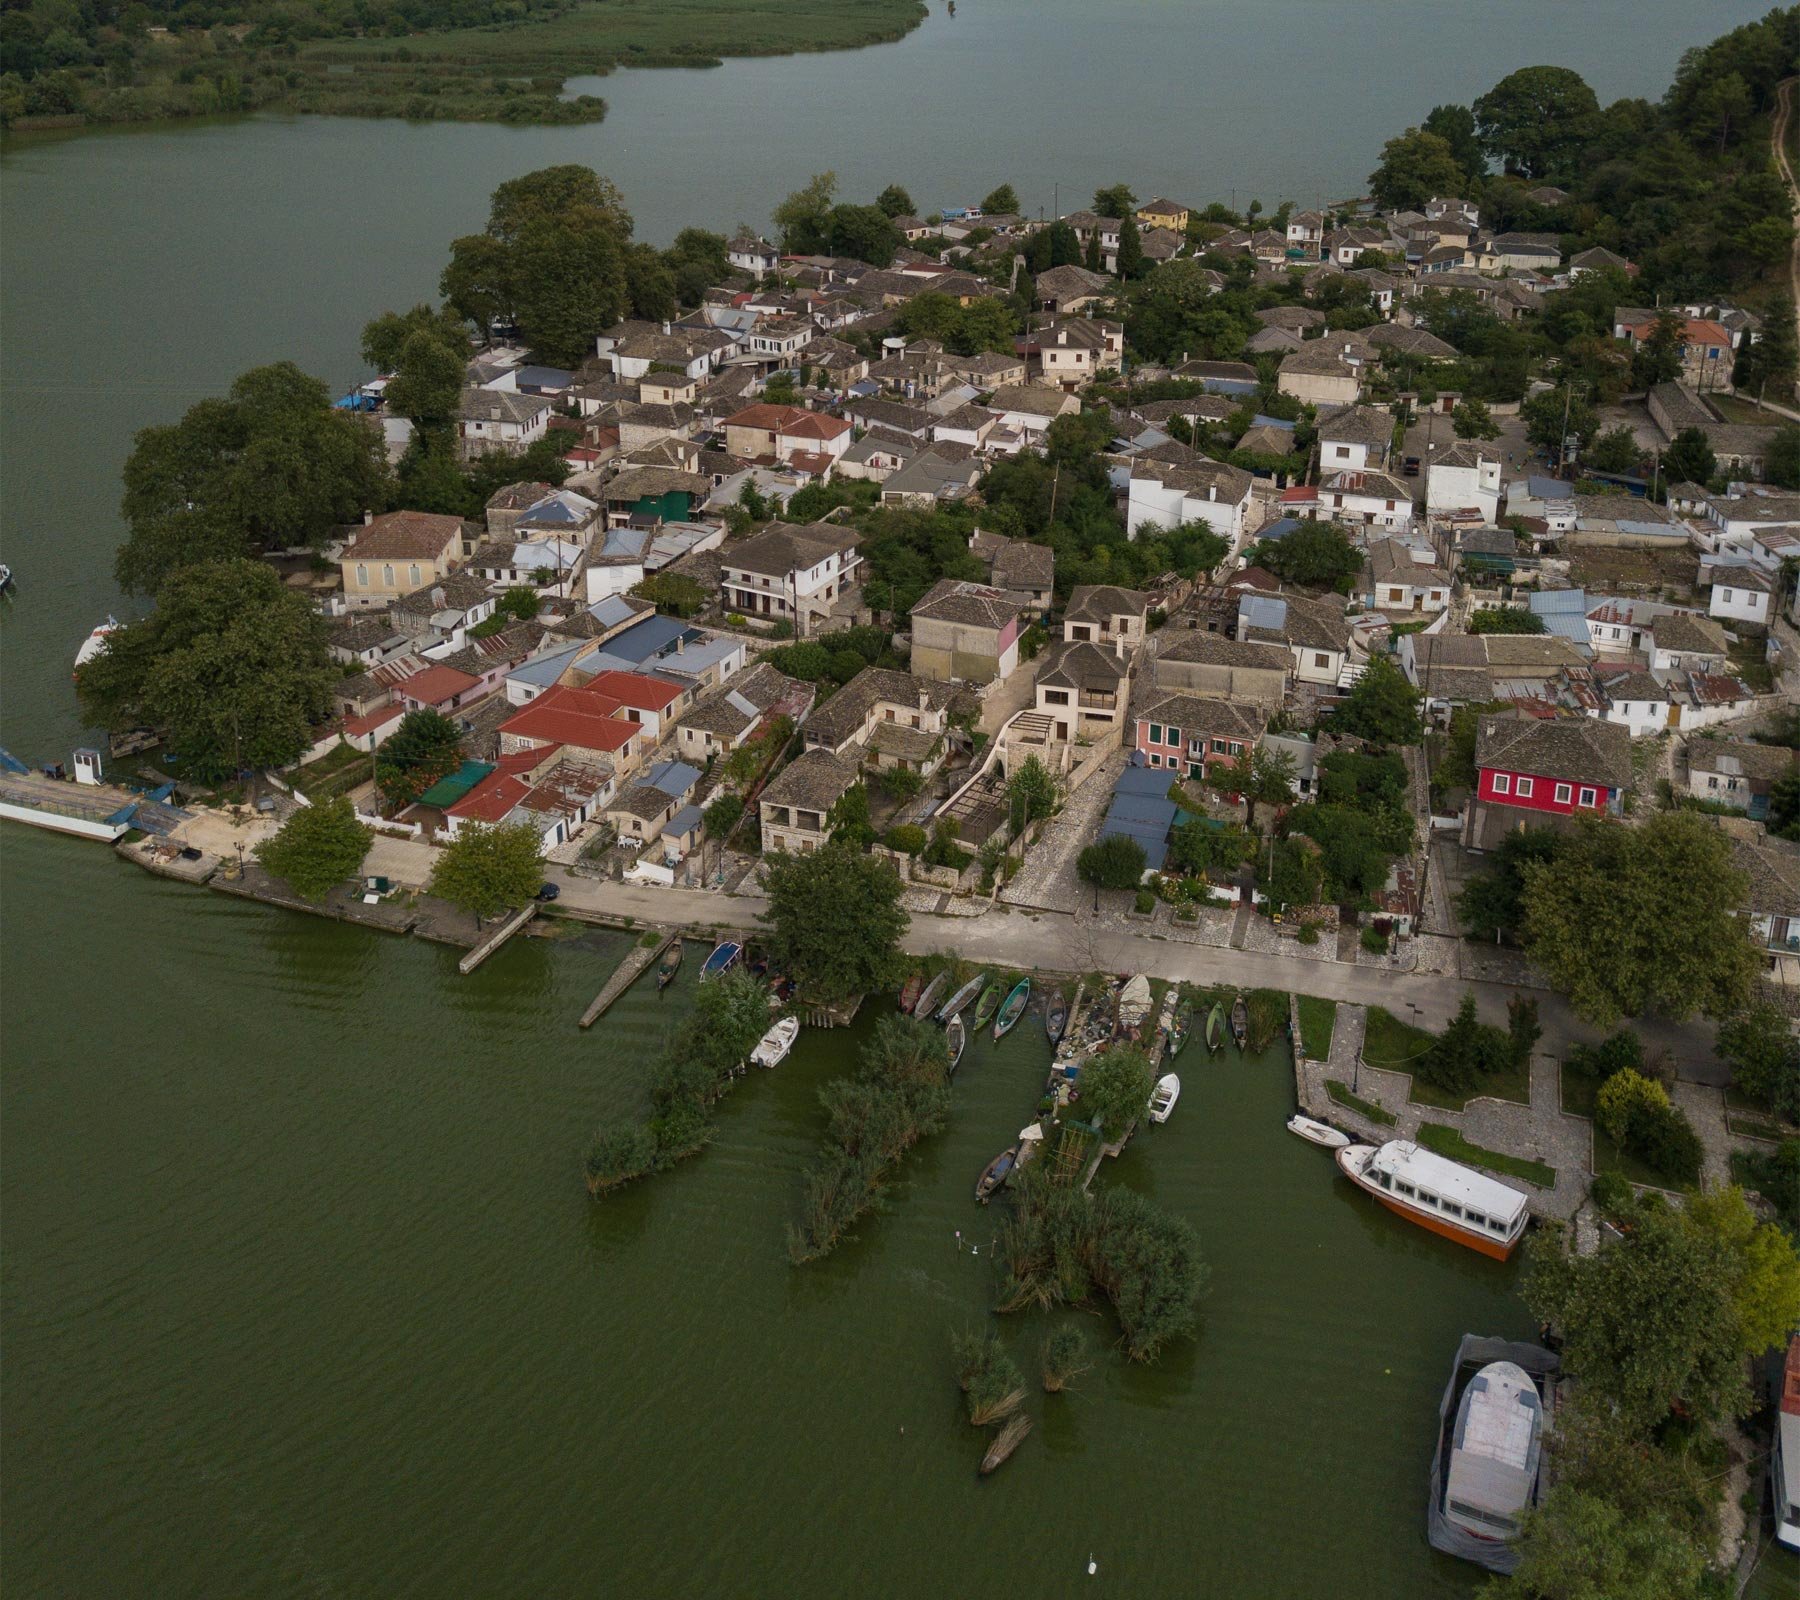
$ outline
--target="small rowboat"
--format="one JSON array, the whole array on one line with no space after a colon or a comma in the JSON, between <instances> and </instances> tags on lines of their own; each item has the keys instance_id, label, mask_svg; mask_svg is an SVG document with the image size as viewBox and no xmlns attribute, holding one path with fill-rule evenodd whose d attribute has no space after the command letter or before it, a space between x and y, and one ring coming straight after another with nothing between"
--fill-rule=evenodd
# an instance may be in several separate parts
<instances>
[{"instance_id":1,"label":"small rowboat","mask_svg":"<svg viewBox=\"0 0 1800 1600\"><path fill-rule=\"evenodd\" d=\"M1347 1135L1328 1125L1297 1113L1287 1121L1286 1126L1289 1131L1308 1141L1327 1149L1337 1149L1347 1147L1351 1141Z\"/></svg>"},{"instance_id":2,"label":"small rowboat","mask_svg":"<svg viewBox=\"0 0 1800 1600\"><path fill-rule=\"evenodd\" d=\"M931 978L917 998L911 1010L913 1015L922 1018L929 1019L936 1001L944 989L949 977L947 968Z\"/></svg>"},{"instance_id":3,"label":"small rowboat","mask_svg":"<svg viewBox=\"0 0 1800 1600\"><path fill-rule=\"evenodd\" d=\"M1060 1043L1068 1022L1069 1008L1067 995L1059 989L1051 994L1047 1003L1045 1027L1048 1038L1053 1046Z\"/></svg>"},{"instance_id":4,"label":"small rowboat","mask_svg":"<svg viewBox=\"0 0 1800 1600\"><path fill-rule=\"evenodd\" d=\"M671 983L680 969L683 953L683 942L678 938L668 948L661 960L657 974L657 987L659 992Z\"/></svg>"},{"instance_id":5,"label":"small rowboat","mask_svg":"<svg viewBox=\"0 0 1800 1600\"><path fill-rule=\"evenodd\" d=\"M1004 1151L988 1164L978 1179L975 1193L978 1203L986 1204L992 1194L1005 1185L1015 1167L1018 1152L1016 1146Z\"/></svg>"},{"instance_id":6,"label":"small rowboat","mask_svg":"<svg viewBox=\"0 0 1800 1600\"><path fill-rule=\"evenodd\" d=\"M776 1022L765 1034L752 1052L750 1058L750 1063L767 1068L772 1068L780 1063L791 1050L800 1030L799 1019L792 1017L785 1017Z\"/></svg>"},{"instance_id":7,"label":"small rowboat","mask_svg":"<svg viewBox=\"0 0 1800 1600\"><path fill-rule=\"evenodd\" d=\"M1163 1075L1158 1081L1149 1102L1149 1116L1152 1123L1162 1124L1168 1121L1180 1095L1181 1085L1178 1075L1172 1073Z\"/></svg>"},{"instance_id":8,"label":"small rowboat","mask_svg":"<svg viewBox=\"0 0 1800 1600\"><path fill-rule=\"evenodd\" d=\"M1207 1016L1205 1028L1205 1041L1209 1050L1216 1053L1222 1048L1226 1025L1225 1013L1222 1002L1216 1002Z\"/></svg>"},{"instance_id":9,"label":"small rowboat","mask_svg":"<svg viewBox=\"0 0 1800 1600\"><path fill-rule=\"evenodd\" d=\"M947 1076L953 1079L965 1047L967 1035L965 1027L960 1016L953 1016L948 1023L946 1030Z\"/></svg>"},{"instance_id":10,"label":"small rowboat","mask_svg":"<svg viewBox=\"0 0 1800 1600\"><path fill-rule=\"evenodd\" d=\"M1234 1001L1231 1013L1231 1028L1239 1051L1243 1052L1247 1049L1248 1033L1248 1010L1243 998L1240 994Z\"/></svg>"},{"instance_id":11,"label":"small rowboat","mask_svg":"<svg viewBox=\"0 0 1800 1600\"><path fill-rule=\"evenodd\" d=\"M995 980L985 988L976 1004L972 1020L973 1027L978 1030L986 1026L995 1013L1005 992L999 982Z\"/></svg>"},{"instance_id":12,"label":"small rowboat","mask_svg":"<svg viewBox=\"0 0 1800 1600\"><path fill-rule=\"evenodd\" d=\"M723 975L742 958L743 946L738 942L726 940L717 944L707 957L700 976L702 982Z\"/></svg>"},{"instance_id":13,"label":"small rowboat","mask_svg":"<svg viewBox=\"0 0 1800 1600\"><path fill-rule=\"evenodd\" d=\"M971 1003L980 991L985 979L985 974L978 974L953 993L937 1013L937 1020L947 1023L949 1019L957 1015Z\"/></svg>"},{"instance_id":14,"label":"small rowboat","mask_svg":"<svg viewBox=\"0 0 1800 1600\"><path fill-rule=\"evenodd\" d=\"M1178 1055L1183 1047L1191 1030L1193 1011L1192 1002L1184 997L1178 1004L1169 1029L1167 1052L1170 1057Z\"/></svg>"},{"instance_id":15,"label":"small rowboat","mask_svg":"<svg viewBox=\"0 0 1800 1600\"><path fill-rule=\"evenodd\" d=\"M913 1011L923 989L924 979L922 972L914 972L906 982L899 997L899 1009L904 1013L909 1014Z\"/></svg>"},{"instance_id":16,"label":"small rowboat","mask_svg":"<svg viewBox=\"0 0 1800 1600\"><path fill-rule=\"evenodd\" d=\"M1022 978L1007 996L994 1021L993 1036L996 1043L1016 1024L1028 1004L1031 986L1029 978Z\"/></svg>"}]
</instances>

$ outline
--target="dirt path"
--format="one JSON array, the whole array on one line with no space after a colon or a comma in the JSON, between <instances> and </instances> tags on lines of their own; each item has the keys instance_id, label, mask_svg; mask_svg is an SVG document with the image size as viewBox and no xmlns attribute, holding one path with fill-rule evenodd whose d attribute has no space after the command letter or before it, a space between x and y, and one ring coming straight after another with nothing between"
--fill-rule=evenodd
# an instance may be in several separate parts
<instances>
[{"instance_id":1,"label":"dirt path","mask_svg":"<svg viewBox=\"0 0 1800 1600\"><path fill-rule=\"evenodd\" d=\"M1789 78L1778 86L1776 107L1771 133L1775 162L1794 199L1796 211L1800 213L1800 183L1796 177L1795 165L1789 154L1789 128L1794 116L1795 86L1800 79ZM1796 325L1800 330L1800 234L1797 234L1791 246L1790 263L1790 292L1795 309ZM1795 384L1796 398L1800 398L1800 381Z\"/></svg>"}]
</instances>

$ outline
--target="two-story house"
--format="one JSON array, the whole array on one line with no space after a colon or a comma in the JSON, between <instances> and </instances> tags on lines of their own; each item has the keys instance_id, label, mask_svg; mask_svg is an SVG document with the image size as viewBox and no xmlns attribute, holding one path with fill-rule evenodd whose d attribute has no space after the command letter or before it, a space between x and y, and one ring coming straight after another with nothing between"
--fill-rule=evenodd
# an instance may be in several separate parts
<instances>
[{"instance_id":1,"label":"two-story house","mask_svg":"<svg viewBox=\"0 0 1800 1600\"><path fill-rule=\"evenodd\" d=\"M498 726L499 748L503 755L560 744L577 756L607 762L621 782L637 769L654 740L644 725L625 714L625 707L609 695L589 687L564 683L548 688Z\"/></svg>"},{"instance_id":2,"label":"two-story house","mask_svg":"<svg viewBox=\"0 0 1800 1600\"><path fill-rule=\"evenodd\" d=\"M467 459L492 454L519 455L545 437L554 408L550 401L535 395L481 388L465 388L459 404L459 435L462 452Z\"/></svg>"},{"instance_id":3,"label":"two-story house","mask_svg":"<svg viewBox=\"0 0 1800 1600\"><path fill-rule=\"evenodd\" d=\"M1373 610L1432 613L1444 610L1450 603L1450 577L1435 564L1430 552L1392 539L1378 539L1369 544L1367 562L1359 581L1359 593L1365 606Z\"/></svg>"},{"instance_id":4,"label":"two-story house","mask_svg":"<svg viewBox=\"0 0 1800 1600\"><path fill-rule=\"evenodd\" d=\"M1315 598L1292 595L1265 595L1246 592L1238 599L1237 638L1243 642L1281 645L1292 657L1295 682L1323 686L1338 686L1350 659L1351 636L1342 601L1334 596Z\"/></svg>"},{"instance_id":5,"label":"two-story house","mask_svg":"<svg viewBox=\"0 0 1800 1600\"><path fill-rule=\"evenodd\" d=\"M976 529L970 536L969 547L972 555L987 565L989 581L994 587L1023 595L1030 601L1033 613L1040 617L1048 614L1054 598L1055 557L1052 547Z\"/></svg>"},{"instance_id":6,"label":"two-story house","mask_svg":"<svg viewBox=\"0 0 1800 1600\"><path fill-rule=\"evenodd\" d=\"M1695 799L1729 806L1761 821L1768 816L1771 790L1776 783L1795 773L1800 754L1783 747L1710 737L1694 737L1687 742L1688 790Z\"/></svg>"},{"instance_id":7,"label":"two-story house","mask_svg":"<svg viewBox=\"0 0 1800 1600\"><path fill-rule=\"evenodd\" d=\"M1404 532L1411 528L1414 518L1412 490L1405 481L1385 472L1370 470L1348 470L1330 473L1322 477L1317 496L1318 514L1332 521L1394 532Z\"/></svg>"},{"instance_id":8,"label":"two-story house","mask_svg":"<svg viewBox=\"0 0 1800 1600\"><path fill-rule=\"evenodd\" d=\"M1217 783L1229 775L1226 770L1248 765L1267 725L1267 709L1257 704L1176 694L1155 701L1135 718L1135 747L1153 768L1167 768L1194 779L1208 778Z\"/></svg>"},{"instance_id":9,"label":"two-story house","mask_svg":"<svg viewBox=\"0 0 1800 1600\"><path fill-rule=\"evenodd\" d=\"M1426 468L1426 508L1428 513L1446 515L1462 511L1476 511L1488 525L1497 522L1503 484L1501 454L1493 447L1473 441L1460 441L1435 455Z\"/></svg>"},{"instance_id":10,"label":"two-story house","mask_svg":"<svg viewBox=\"0 0 1800 1600\"><path fill-rule=\"evenodd\" d=\"M1146 524L1156 528L1174 528L1187 523L1204 522L1217 534L1234 542L1245 529L1254 480L1249 472L1206 457L1172 439L1130 459L1126 516L1128 533L1133 536Z\"/></svg>"},{"instance_id":11,"label":"two-story house","mask_svg":"<svg viewBox=\"0 0 1800 1600\"><path fill-rule=\"evenodd\" d=\"M404 510L367 517L344 546L338 561L346 604L352 608L388 607L401 598L447 575L462 560L466 549L464 524L459 517Z\"/></svg>"},{"instance_id":12,"label":"two-story house","mask_svg":"<svg viewBox=\"0 0 1800 1600\"><path fill-rule=\"evenodd\" d=\"M1281 707L1295 662L1283 645L1226 638L1223 634L1196 628L1180 631L1165 630L1157 636L1160 645L1154 665L1157 688L1205 698L1252 702L1268 707Z\"/></svg>"},{"instance_id":13,"label":"two-story house","mask_svg":"<svg viewBox=\"0 0 1800 1600\"><path fill-rule=\"evenodd\" d=\"M1063 612L1063 633L1065 641L1098 643L1127 658L1135 657L1146 636L1149 599L1145 593L1110 585L1079 585L1072 590Z\"/></svg>"},{"instance_id":14,"label":"two-story house","mask_svg":"<svg viewBox=\"0 0 1800 1600\"><path fill-rule=\"evenodd\" d=\"M1030 596L991 586L955 579L943 579L917 601L911 609L912 668L927 678L985 683L1007 678L1018 666L1020 638L1035 607Z\"/></svg>"},{"instance_id":15,"label":"two-story house","mask_svg":"<svg viewBox=\"0 0 1800 1600\"><path fill-rule=\"evenodd\" d=\"M795 526L775 524L719 550L721 602L728 612L790 622L803 633L808 619L828 615L845 590L854 585L861 562L857 550L861 535L854 530L827 522Z\"/></svg>"},{"instance_id":16,"label":"two-story house","mask_svg":"<svg viewBox=\"0 0 1800 1600\"><path fill-rule=\"evenodd\" d=\"M1544 719L1500 713L1479 718L1475 756L1478 781L1465 815L1463 843L1477 849L1491 849L1510 833L1526 827L1570 828L1578 817L1620 815L1632 775L1630 736L1624 726L1585 717Z\"/></svg>"},{"instance_id":17,"label":"two-story house","mask_svg":"<svg viewBox=\"0 0 1800 1600\"><path fill-rule=\"evenodd\" d=\"M831 810L860 777L856 765L825 749L811 748L799 755L764 788L759 797L759 819L763 852L781 851L793 854L811 854L829 839Z\"/></svg>"},{"instance_id":18,"label":"two-story house","mask_svg":"<svg viewBox=\"0 0 1800 1600\"><path fill-rule=\"evenodd\" d=\"M809 750L822 750L851 761L862 761L881 769L904 767L928 776L946 759L950 712L962 693L957 685L896 670L870 667L866 668L810 715L804 726L804 742Z\"/></svg>"},{"instance_id":19,"label":"two-story house","mask_svg":"<svg viewBox=\"0 0 1800 1600\"><path fill-rule=\"evenodd\" d=\"M848 420L794 406L760 402L727 417L723 423L726 453L741 460L772 458L781 462L826 460L835 461L852 443L853 427Z\"/></svg>"},{"instance_id":20,"label":"two-story house","mask_svg":"<svg viewBox=\"0 0 1800 1600\"><path fill-rule=\"evenodd\" d=\"M727 258L731 268L751 274L758 281L777 270L780 262L779 252L764 239L746 234L740 234L728 242Z\"/></svg>"}]
</instances>

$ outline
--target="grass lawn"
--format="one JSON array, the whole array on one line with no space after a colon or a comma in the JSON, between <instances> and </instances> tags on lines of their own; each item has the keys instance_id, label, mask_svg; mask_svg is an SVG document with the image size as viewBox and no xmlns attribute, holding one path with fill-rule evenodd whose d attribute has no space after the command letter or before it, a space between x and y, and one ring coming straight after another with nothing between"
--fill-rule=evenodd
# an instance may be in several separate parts
<instances>
[{"instance_id":1,"label":"grass lawn","mask_svg":"<svg viewBox=\"0 0 1800 1600\"><path fill-rule=\"evenodd\" d=\"M1728 1129L1734 1134L1763 1140L1773 1143L1779 1143L1783 1136L1783 1129L1774 1121L1761 1116L1727 1114Z\"/></svg>"},{"instance_id":2,"label":"grass lawn","mask_svg":"<svg viewBox=\"0 0 1800 1600\"><path fill-rule=\"evenodd\" d=\"M1330 1097L1336 1103L1358 1112L1373 1121L1386 1126L1393 1126L1396 1121L1396 1116L1380 1106L1353 1093L1350 1088L1339 1080L1326 1079L1325 1086Z\"/></svg>"},{"instance_id":3,"label":"grass lawn","mask_svg":"<svg viewBox=\"0 0 1800 1600\"><path fill-rule=\"evenodd\" d=\"M1335 1020L1336 1002L1330 999L1302 995L1297 997L1297 1008L1302 1037L1302 1044L1305 1055L1314 1060L1325 1060L1329 1055Z\"/></svg>"},{"instance_id":4,"label":"grass lawn","mask_svg":"<svg viewBox=\"0 0 1800 1600\"><path fill-rule=\"evenodd\" d=\"M1413 1077L1409 1098L1412 1103L1450 1110L1461 1110L1471 1098L1490 1097L1519 1104L1530 1104L1529 1066L1521 1065L1480 1079L1465 1093L1448 1093L1424 1082L1418 1075Z\"/></svg>"},{"instance_id":5,"label":"grass lawn","mask_svg":"<svg viewBox=\"0 0 1800 1600\"><path fill-rule=\"evenodd\" d=\"M341 743L323 757L298 769L292 781L295 788L312 800L330 799L348 791L369 775L369 757L346 743Z\"/></svg>"},{"instance_id":6,"label":"grass lawn","mask_svg":"<svg viewBox=\"0 0 1800 1600\"><path fill-rule=\"evenodd\" d=\"M1467 1141L1458 1129L1439 1124L1423 1123L1418 1130L1418 1142L1445 1157L1515 1177L1542 1187L1552 1187L1555 1182L1555 1170L1541 1162L1490 1151Z\"/></svg>"},{"instance_id":7,"label":"grass lawn","mask_svg":"<svg viewBox=\"0 0 1800 1600\"><path fill-rule=\"evenodd\" d=\"M1374 1006L1367 1011L1363 1059L1371 1066L1409 1072L1415 1070L1418 1059L1435 1039L1433 1034L1400 1021L1382 1007Z\"/></svg>"},{"instance_id":8,"label":"grass lawn","mask_svg":"<svg viewBox=\"0 0 1800 1600\"><path fill-rule=\"evenodd\" d=\"M1633 1183L1667 1190L1679 1188L1638 1158L1615 1143L1596 1123L1591 1129L1595 1173L1615 1173ZM1571 1073L1565 1069L1561 1076L1561 1105L1565 1113L1585 1118L1592 1122L1599 1085L1594 1080Z\"/></svg>"}]
</instances>

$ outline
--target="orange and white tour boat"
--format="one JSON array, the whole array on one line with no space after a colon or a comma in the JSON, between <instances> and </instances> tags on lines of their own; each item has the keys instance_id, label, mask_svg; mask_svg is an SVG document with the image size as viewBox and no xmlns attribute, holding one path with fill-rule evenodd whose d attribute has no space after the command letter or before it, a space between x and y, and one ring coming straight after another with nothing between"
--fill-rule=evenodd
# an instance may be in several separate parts
<instances>
[{"instance_id":1,"label":"orange and white tour boat","mask_svg":"<svg viewBox=\"0 0 1800 1600\"><path fill-rule=\"evenodd\" d=\"M1378 1148L1356 1143L1336 1151L1336 1160L1344 1174L1394 1212L1438 1234L1500 1261L1510 1258L1529 1220L1526 1195L1472 1168L1450 1160L1409 1141L1391 1141Z\"/></svg>"}]
</instances>

